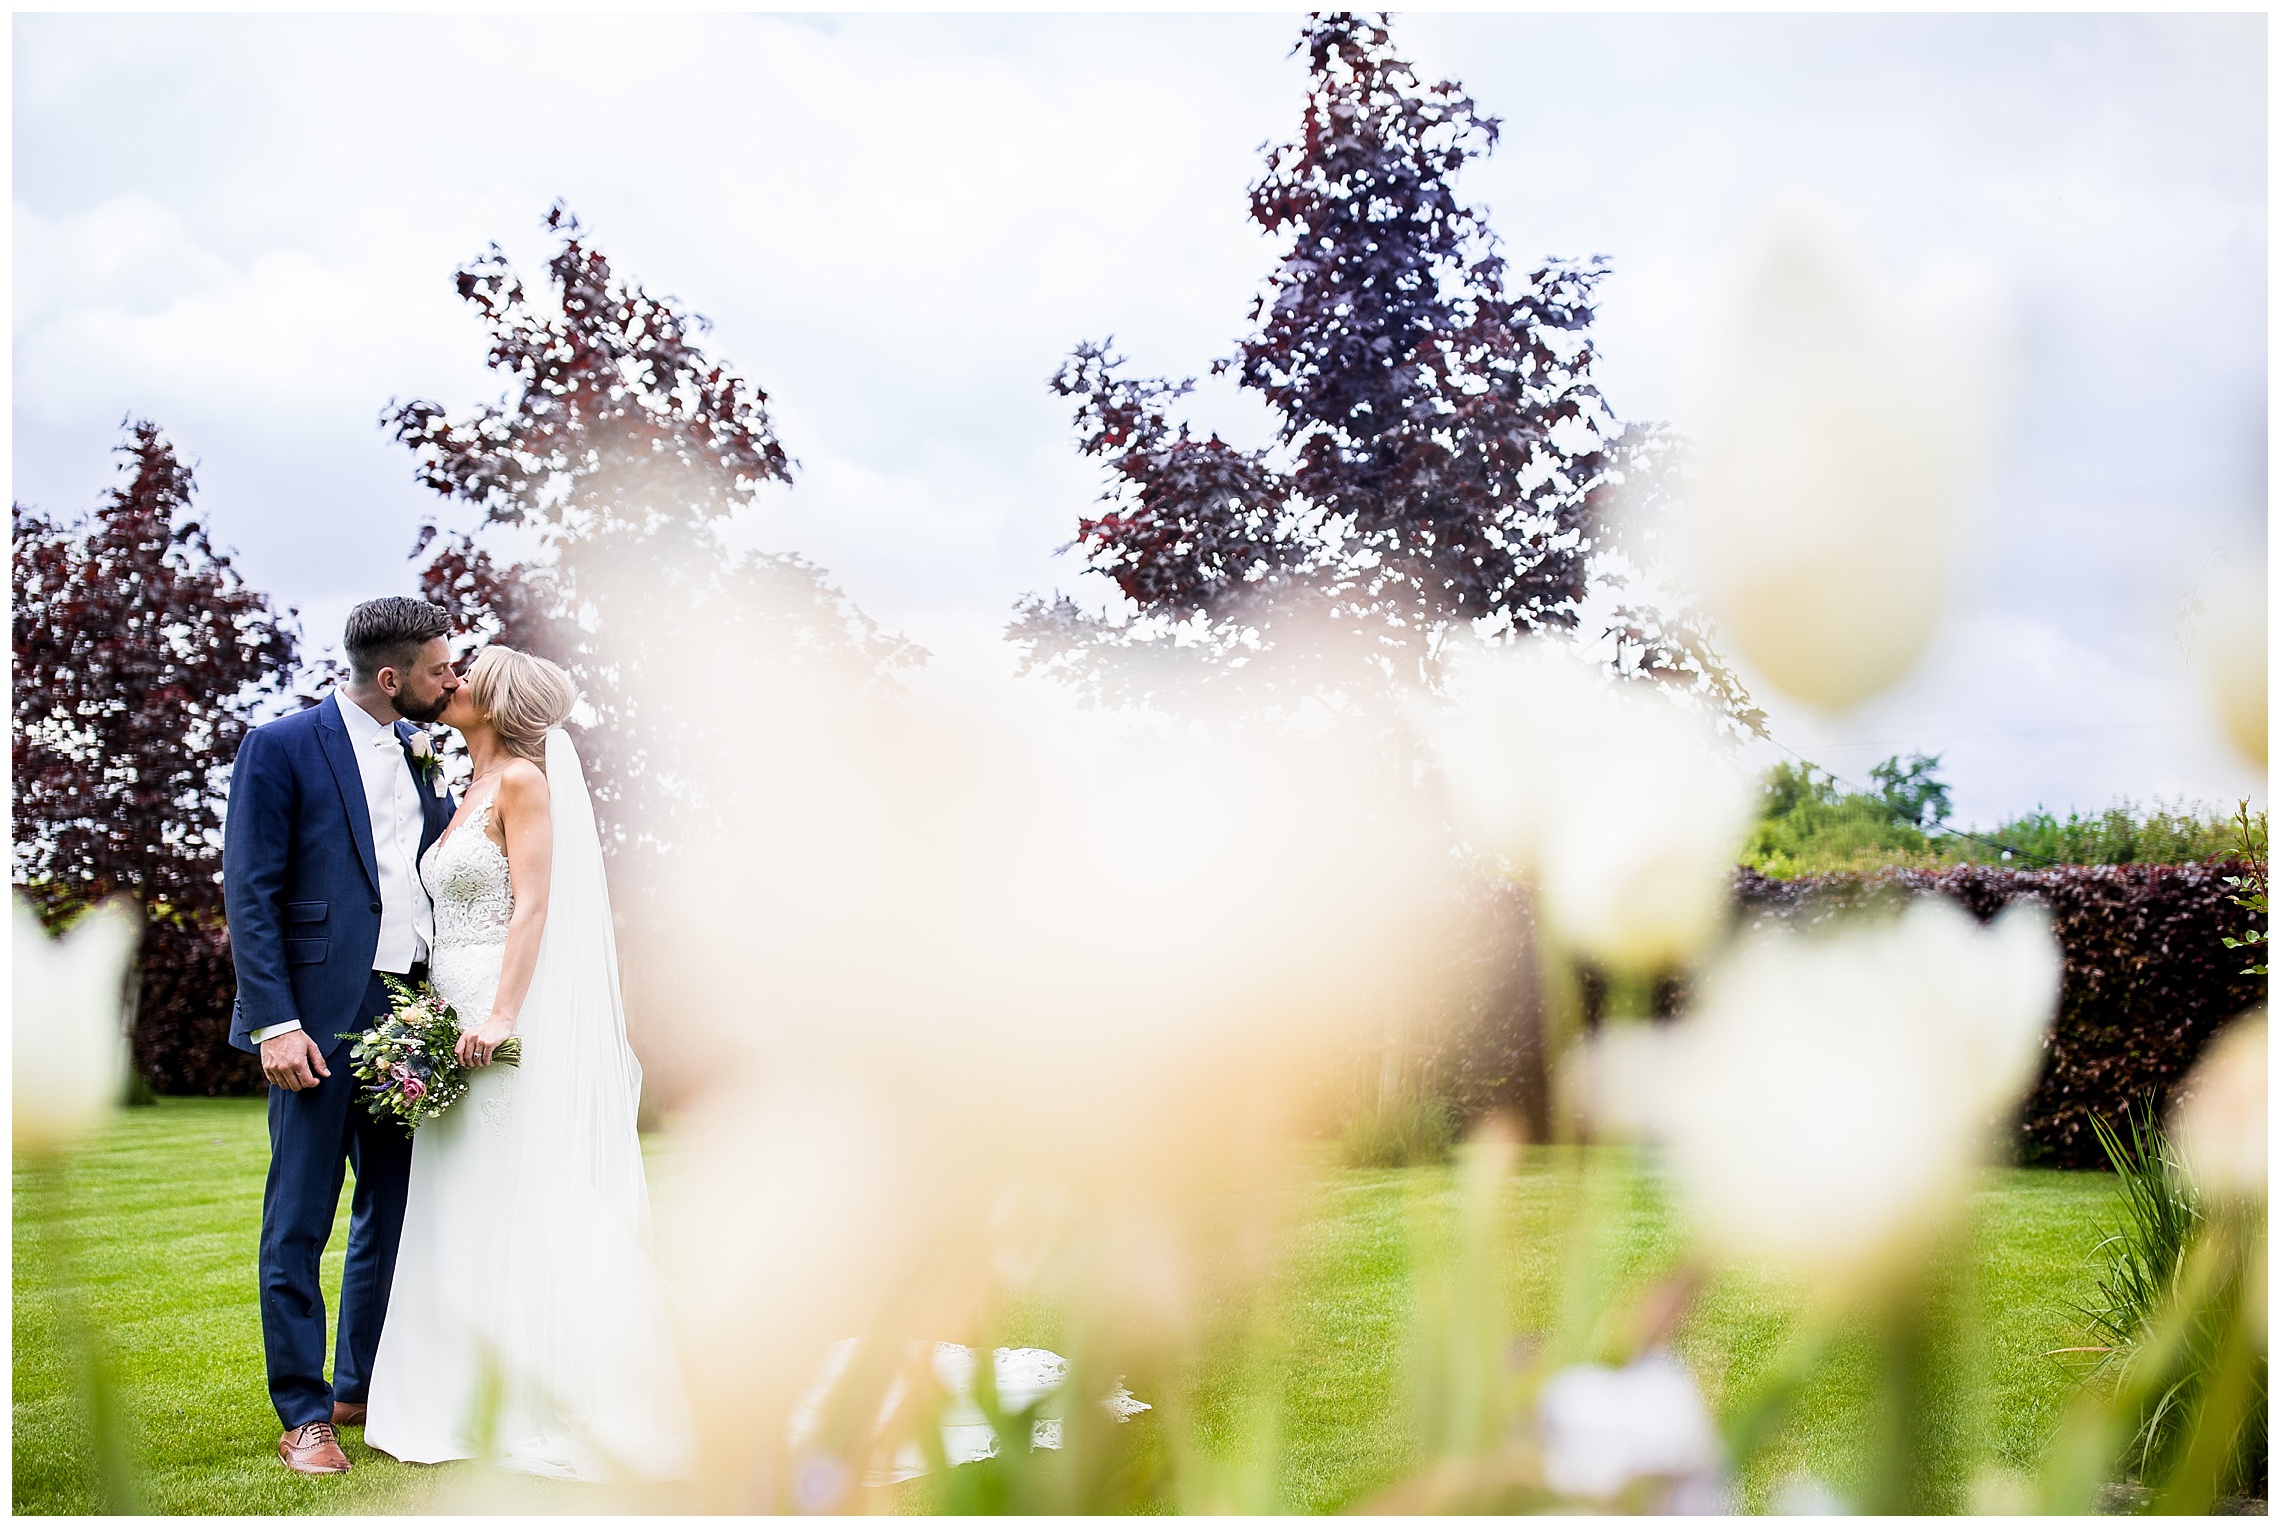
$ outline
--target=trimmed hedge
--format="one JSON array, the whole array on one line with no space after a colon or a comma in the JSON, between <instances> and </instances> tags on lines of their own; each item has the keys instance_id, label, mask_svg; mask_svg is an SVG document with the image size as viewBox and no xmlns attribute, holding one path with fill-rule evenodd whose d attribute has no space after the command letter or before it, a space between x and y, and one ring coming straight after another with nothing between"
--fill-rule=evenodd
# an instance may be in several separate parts
<instances>
[{"instance_id":1,"label":"trimmed hedge","mask_svg":"<svg viewBox=\"0 0 2280 1528\"><path fill-rule=\"evenodd\" d=\"M219 922L158 919L146 927L141 955L141 979L132 1041L135 1067L159 1095L219 1096L258 1093L266 1086L256 1058L227 1044L236 984L227 931Z\"/></svg>"},{"instance_id":2,"label":"trimmed hedge","mask_svg":"<svg viewBox=\"0 0 2280 1528\"><path fill-rule=\"evenodd\" d=\"M2101 1168L2107 1165L2088 1125L2093 1114L2113 1120L2150 1098L2162 1107L2210 1038L2230 1018L2264 1000L2264 979L2240 974L2250 954L2221 944L2251 928L2251 915L2231 901L2224 877L2242 873L2238 863L2061 867L2039 871L1968 865L1939 870L1899 869L1775 881L1748 869L1736 873L1736 901L1744 921L1818 923L1895 897L1948 894L1983 922L2022 897L2048 906L2065 959L2061 1004L2041 1075L2021 1115L2021 1160L2048 1165ZM1465 906L1451 909L1452 1009L1418 1035L1426 1085L1468 1118L1491 1108L1513 1109L1537 1129L1546 1108L1531 922L1524 893L1508 884L1490 884ZM264 1084L256 1061L226 1044L235 983L226 928L160 921L147 931L134 1051L137 1068L158 1093L214 1096L260 1092ZM1683 988L1661 994L1683 1008ZM1586 975L1586 1008L1597 991Z\"/></svg>"},{"instance_id":3,"label":"trimmed hedge","mask_svg":"<svg viewBox=\"0 0 2280 1528\"><path fill-rule=\"evenodd\" d=\"M2202 864L2075 866L2030 871L1972 865L1940 870L1896 869L1776 881L1745 869L1736 876L1736 897L1745 921L1817 923L1894 897L1945 894L1985 922L2014 900L2034 899L2049 908L2064 957L2063 993L2041 1073L2020 1117L2021 1160L2036 1164L2099 1169L2107 1164L2088 1123L2095 1114L2114 1122L2149 1098L2162 1108L2213 1034L2231 1018L2265 1000L2265 979L2241 974L2250 954L2221 943L2252 928L2252 915L2232 902L2224 877L2242 873L2238 862L2214 861Z\"/></svg>"}]
</instances>

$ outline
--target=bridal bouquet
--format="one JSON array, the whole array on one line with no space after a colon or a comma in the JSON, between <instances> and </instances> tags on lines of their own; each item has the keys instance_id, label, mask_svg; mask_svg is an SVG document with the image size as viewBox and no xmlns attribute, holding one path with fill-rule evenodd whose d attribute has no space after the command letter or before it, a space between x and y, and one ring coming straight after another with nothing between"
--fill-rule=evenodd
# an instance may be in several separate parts
<instances>
[{"instance_id":1,"label":"bridal bouquet","mask_svg":"<svg viewBox=\"0 0 2280 1528\"><path fill-rule=\"evenodd\" d=\"M394 1118L410 1130L445 1112L466 1093L470 1071L456 1059L455 1049L462 1032L457 1014L429 985L414 986L395 977L386 977L394 1001L388 1015L351 1045L352 1072L364 1086L368 1108L375 1118ZM494 1051L493 1061L510 1065L520 1063L520 1038L510 1036Z\"/></svg>"}]
</instances>

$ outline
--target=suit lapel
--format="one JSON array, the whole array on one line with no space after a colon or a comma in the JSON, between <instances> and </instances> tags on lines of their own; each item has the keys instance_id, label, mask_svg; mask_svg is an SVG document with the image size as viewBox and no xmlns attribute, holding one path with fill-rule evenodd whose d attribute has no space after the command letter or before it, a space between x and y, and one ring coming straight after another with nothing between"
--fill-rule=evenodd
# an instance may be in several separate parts
<instances>
[{"instance_id":1,"label":"suit lapel","mask_svg":"<svg viewBox=\"0 0 2280 1528\"><path fill-rule=\"evenodd\" d=\"M327 715L321 708L318 718L321 746L334 775L363 868L376 895L378 890L377 861L369 806L356 757L337 708L344 703L336 692L330 703L334 709Z\"/></svg>"},{"instance_id":2,"label":"suit lapel","mask_svg":"<svg viewBox=\"0 0 2280 1528\"><path fill-rule=\"evenodd\" d=\"M455 806L447 796L438 796L429 782L423 778L407 747L405 751L405 764L413 779L421 806L423 822L420 852L422 856L443 832L455 810ZM414 729L408 721L399 721L393 729L400 743L408 743Z\"/></svg>"}]
</instances>

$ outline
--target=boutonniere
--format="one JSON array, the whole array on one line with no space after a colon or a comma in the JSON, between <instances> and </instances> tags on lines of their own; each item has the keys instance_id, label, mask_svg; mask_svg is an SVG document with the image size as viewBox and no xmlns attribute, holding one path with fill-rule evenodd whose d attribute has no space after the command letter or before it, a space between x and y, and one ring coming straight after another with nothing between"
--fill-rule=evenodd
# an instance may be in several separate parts
<instances>
[{"instance_id":1,"label":"boutonniere","mask_svg":"<svg viewBox=\"0 0 2280 1528\"><path fill-rule=\"evenodd\" d=\"M415 730L406 741L406 750L418 775L429 787L435 796L440 799L446 795L447 785L441 763L426 731Z\"/></svg>"}]
</instances>

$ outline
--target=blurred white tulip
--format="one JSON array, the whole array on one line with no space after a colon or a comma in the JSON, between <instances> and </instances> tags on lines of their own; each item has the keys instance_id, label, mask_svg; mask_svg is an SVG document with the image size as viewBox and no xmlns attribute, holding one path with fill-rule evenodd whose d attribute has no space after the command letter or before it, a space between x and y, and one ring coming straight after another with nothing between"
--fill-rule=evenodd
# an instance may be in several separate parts
<instances>
[{"instance_id":1,"label":"blurred white tulip","mask_svg":"<svg viewBox=\"0 0 2280 1528\"><path fill-rule=\"evenodd\" d=\"M689 667L656 703L724 716L718 750L688 764L709 805L703 833L683 836L659 871L654 911L627 939L628 996L644 1017L644 1067L673 1087L671 1177L659 1187L659 1268L676 1289L708 1506L739 1510L815 1505L860 1488L864 1461L777 1458L794 1405L833 1341L856 1333L983 1344L998 1301L1044 1289L1085 1333L1082 1359L1141 1376L1155 1353L1177 1351L1223 1282L1250 1276L1252 1236L1280 1216L1294 1120L1398 997L1416 991L1450 863L1413 792L1391 793L1376 760L1354 749L1199 723L1175 736L1112 736L1102 718L1072 730L1020 691L993 697L808 688L765 668L730 676ZM1247 1207L1242 1227L1218 1217L1235 1196Z\"/></svg>"},{"instance_id":2,"label":"blurred white tulip","mask_svg":"<svg viewBox=\"0 0 2280 1528\"><path fill-rule=\"evenodd\" d=\"M1809 1473L1799 1472L1788 1476L1776 1491L1770 1509L1772 1514L1828 1517L1852 1514L1852 1507L1825 1483Z\"/></svg>"},{"instance_id":3,"label":"blurred white tulip","mask_svg":"<svg viewBox=\"0 0 2280 1528\"><path fill-rule=\"evenodd\" d=\"M13 1140L20 1149L55 1149L90 1132L120 1097L129 1060L123 1018L127 973L139 943L140 921L132 904L120 899L87 912L62 938L49 938L29 904L19 894L14 901L12 1000L13 1048Z\"/></svg>"},{"instance_id":4,"label":"blurred white tulip","mask_svg":"<svg viewBox=\"0 0 2280 1528\"><path fill-rule=\"evenodd\" d=\"M1422 718L1463 831L1536 875L1551 927L1575 948L1621 971L1646 973L1683 961L1714 935L1724 914L1731 868L1750 823L1755 791L1734 763L1721 755L1709 722L1644 684L1615 680L1546 645L1472 653L1451 667L1451 704Z\"/></svg>"},{"instance_id":5,"label":"blurred white tulip","mask_svg":"<svg viewBox=\"0 0 2280 1528\"><path fill-rule=\"evenodd\" d=\"M2260 562L2255 568L2234 567L2209 589L2207 610L2197 635L2198 660L2226 738L2242 756L2261 768L2268 764L2268 685L2267 600Z\"/></svg>"},{"instance_id":6,"label":"blurred white tulip","mask_svg":"<svg viewBox=\"0 0 2280 1528\"><path fill-rule=\"evenodd\" d=\"M2213 1197L2242 1201L2261 1201L2268 1191L2268 1026L2261 1011L2232 1024L2209 1048L2186 1080L2172 1125L2172 1136L2195 1183Z\"/></svg>"},{"instance_id":7,"label":"blurred white tulip","mask_svg":"<svg viewBox=\"0 0 2280 1528\"><path fill-rule=\"evenodd\" d=\"M1945 597L1959 500L1990 438L1999 405L2002 325L1985 286L1962 277L1911 302L1889 288L1865 242L1835 207L1793 195L1765 209L1731 280L1718 339L1702 370L1693 421L1699 471L1686 496L1686 526L1706 600L1727 639L1765 678L1791 694L1827 709L1847 708L1898 680L1914 664L1933 634Z\"/></svg>"},{"instance_id":8,"label":"blurred white tulip","mask_svg":"<svg viewBox=\"0 0 2280 1528\"><path fill-rule=\"evenodd\" d=\"M1601 1081L1622 1096L1620 1113L1646 1120L1672 1151L1673 1169L1704 1235L1729 1253L1760 1257L1826 1278L1835 1291L1936 1231L1961 1202L1996 1125L2030 1086L2059 993L2060 955L2040 907L2014 904L1984 930L1946 899L1926 898L1892 921L1815 936L1784 930L1751 935L1706 981L1695 1013L1681 1024L1609 1054Z\"/></svg>"},{"instance_id":9,"label":"blurred white tulip","mask_svg":"<svg viewBox=\"0 0 2280 1528\"><path fill-rule=\"evenodd\" d=\"M1719 1436L1690 1369L1672 1353L1656 1349L1620 1369L1588 1364L1569 1367L1547 1381L1538 1400L1537 1427L1543 1454L1545 1483L1564 1495L1607 1499L1638 1478L1657 1477L1715 1488L1723 1464Z\"/></svg>"},{"instance_id":10,"label":"blurred white tulip","mask_svg":"<svg viewBox=\"0 0 2280 1528\"><path fill-rule=\"evenodd\" d=\"M1618 1139L1639 1139L1655 1137L1668 1111L1665 1089L1678 1084L1669 1061L1673 1038L1668 1030L1641 1024L1608 1024L1589 1037L1570 1059L1568 1081L1597 1131Z\"/></svg>"}]
</instances>

